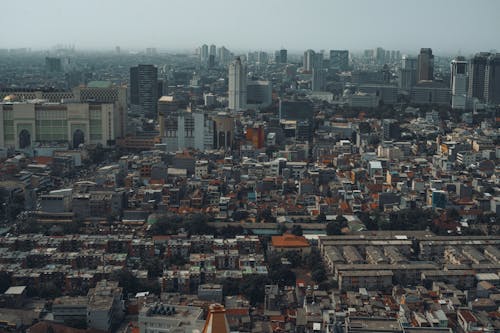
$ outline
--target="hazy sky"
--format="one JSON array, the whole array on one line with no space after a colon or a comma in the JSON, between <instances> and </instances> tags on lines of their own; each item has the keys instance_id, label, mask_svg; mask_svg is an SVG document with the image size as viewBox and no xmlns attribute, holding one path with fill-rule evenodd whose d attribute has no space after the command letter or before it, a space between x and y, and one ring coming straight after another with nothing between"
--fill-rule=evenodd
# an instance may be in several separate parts
<instances>
[{"instance_id":1,"label":"hazy sky","mask_svg":"<svg viewBox=\"0 0 500 333\"><path fill-rule=\"evenodd\" d=\"M437 53L465 54L482 50L500 49L500 0L244 0L19 0L2 3L2 16L0 20L0 48L24 47L49 48L57 44L74 44L77 49L112 49L116 46L126 49L153 47L163 50L191 50L202 43L224 45L232 50L247 50L251 49L274 50L282 46L290 50L346 48L356 50L381 46L387 49L396 49L417 53L420 47L431 47Z\"/></svg>"}]
</instances>

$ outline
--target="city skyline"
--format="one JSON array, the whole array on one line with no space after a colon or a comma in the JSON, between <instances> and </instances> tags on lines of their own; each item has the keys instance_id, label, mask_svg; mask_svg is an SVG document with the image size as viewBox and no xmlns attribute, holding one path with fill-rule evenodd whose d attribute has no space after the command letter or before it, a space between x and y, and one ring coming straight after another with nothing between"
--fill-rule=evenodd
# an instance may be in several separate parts
<instances>
[{"instance_id":1,"label":"city skyline","mask_svg":"<svg viewBox=\"0 0 500 333\"><path fill-rule=\"evenodd\" d=\"M142 8L149 9L143 17L137 14L137 8L132 1L113 1L100 2L93 0L82 3L54 0L50 7L36 1L26 1L22 3L8 3L4 9L10 15L5 15L0 24L0 31L8 31L15 27L16 37L4 39L3 48L25 47L37 49L46 48L56 44L75 45L77 49L110 50L117 46L127 49L137 49L155 47L161 50L193 50L204 43L225 46L238 52L251 49L274 50L284 47L292 52L308 49L347 49L355 51L380 46L390 49L399 49L403 52L416 53L422 47L430 47L438 54L466 54L500 49L500 45L495 38L495 32L500 30L500 23L495 16L500 10L500 2L492 0L481 0L482 8L489 8L486 12L477 10L477 4L465 1L454 1L452 6L447 2L434 2L427 0L414 3L390 0L382 2L360 1L345 3L338 1L315 1L307 6L298 0L266 2L259 0L248 6L231 6L226 0L215 0L207 4L198 0L161 2L154 0L147 0L142 3ZM43 26L43 34L33 34L33 27ZM93 15L80 15L91 10ZM21 21L29 24L19 25Z\"/></svg>"}]
</instances>

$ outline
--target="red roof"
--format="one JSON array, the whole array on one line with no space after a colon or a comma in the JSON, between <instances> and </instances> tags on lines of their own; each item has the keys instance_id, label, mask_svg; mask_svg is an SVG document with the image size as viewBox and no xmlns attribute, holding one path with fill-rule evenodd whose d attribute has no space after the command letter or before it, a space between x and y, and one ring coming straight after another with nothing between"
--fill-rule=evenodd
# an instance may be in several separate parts
<instances>
[{"instance_id":1,"label":"red roof","mask_svg":"<svg viewBox=\"0 0 500 333\"><path fill-rule=\"evenodd\" d=\"M308 241L307 240L304 236L297 236L290 234L285 234L282 236L272 236L272 247L293 248L308 247L310 246Z\"/></svg>"}]
</instances>

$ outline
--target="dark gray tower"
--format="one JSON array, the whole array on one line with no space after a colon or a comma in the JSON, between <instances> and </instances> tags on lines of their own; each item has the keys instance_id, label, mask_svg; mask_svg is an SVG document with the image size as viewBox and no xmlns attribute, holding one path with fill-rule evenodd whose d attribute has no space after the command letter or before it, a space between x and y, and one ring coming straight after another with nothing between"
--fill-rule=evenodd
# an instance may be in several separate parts
<instances>
[{"instance_id":1,"label":"dark gray tower","mask_svg":"<svg viewBox=\"0 0 500 333\"><path fill-rule=\"evenodd\" d=\"M425 80L434 80L434 57L432 53L432 48L422 48L418 56L418 60L417 77L418 81Z\"/></svg>"},{"instance_id":2,"label":"dark gray tower","mask_svg":"<svg viewBox=\"0 0 500 333\"><path fill-rule=\"evenodd\" d=\"M139 66L130 68L130 100L132 107L140 112L149 116L150 117L156 117L158 97L158 73L157 68L153 65L137 65Z\"/></svg>"}]
</instances>

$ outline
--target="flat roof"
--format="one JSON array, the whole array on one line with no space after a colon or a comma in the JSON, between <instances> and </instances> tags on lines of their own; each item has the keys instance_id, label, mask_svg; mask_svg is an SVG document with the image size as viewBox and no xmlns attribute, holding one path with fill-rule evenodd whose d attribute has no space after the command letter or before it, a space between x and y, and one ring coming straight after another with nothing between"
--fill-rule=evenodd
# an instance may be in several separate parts
<instances>
[{"instance_id":1,"label":"flat roof","mask_svg":"<svg viewBox=\"0 0 500 333\"><path fill-rule=\"evenodd\" d=\"M20 295L24 292L27 287L25 286L15 286L8 288L4 293L4 295Z\"/></svg>"}]
</instances>

